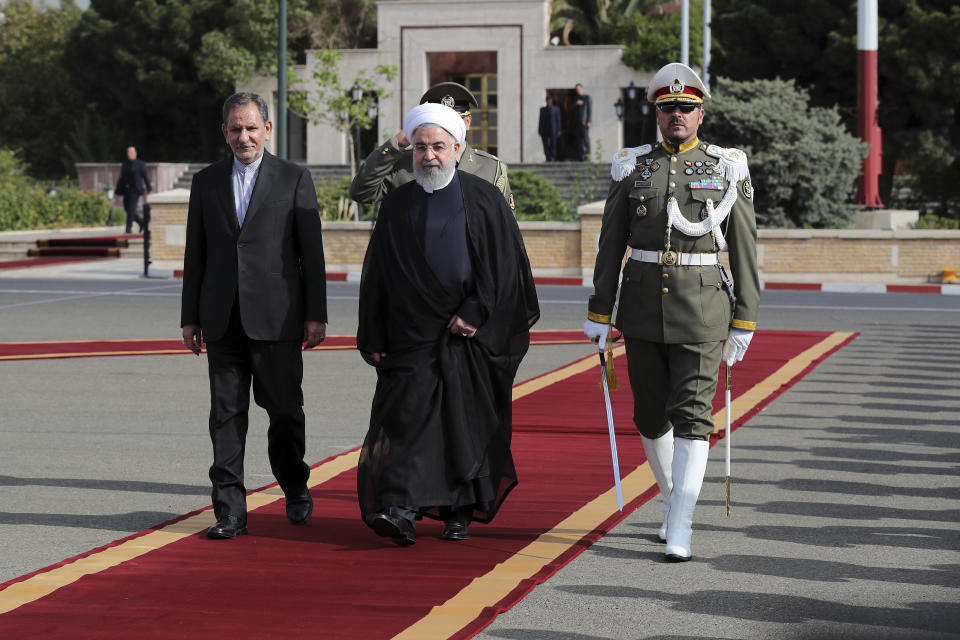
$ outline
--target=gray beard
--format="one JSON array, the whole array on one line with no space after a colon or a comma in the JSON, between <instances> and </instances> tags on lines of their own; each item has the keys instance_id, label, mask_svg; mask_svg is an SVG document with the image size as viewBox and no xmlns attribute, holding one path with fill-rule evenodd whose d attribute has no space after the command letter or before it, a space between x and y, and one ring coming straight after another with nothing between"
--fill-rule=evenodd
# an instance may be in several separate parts
<instances>
[{"instance_id":1,"label":"gray beard","mask_svg":"<svg viewBox=\"0 0 960 640\"><path fill-rule=\"evenodd\" d=\"M443 166L439 168L430 168L424 169L415 165L414 168L415 181L424 189L432 192L448 184L452 175L456 169L455 163L451 162L449 166Z\"/></svg>"}]
</instances>

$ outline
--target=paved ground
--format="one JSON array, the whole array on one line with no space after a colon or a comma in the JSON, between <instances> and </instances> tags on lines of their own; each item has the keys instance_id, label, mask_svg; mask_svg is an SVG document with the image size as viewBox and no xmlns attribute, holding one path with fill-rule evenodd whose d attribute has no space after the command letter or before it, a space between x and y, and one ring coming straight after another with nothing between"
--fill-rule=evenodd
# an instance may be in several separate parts
<instances>
[{"instance_id":1,"label":"paved ground","mask_svg":"<svg viewBox=\"0 0 960 640\"><path fill-rule=\"evenodd\" d=\"M960 437L960 296L844 294L765 291L761 328L862 332L860 337L827 361L734 434L733 513L724 518L722 451L713 451L695 521L694 562L677 565L663 563L654 535L661 504L651 501L478 636L487 640L592 640L657 638L914 639L960 637ZM0 372L0 583L208 503L205 360L188 355L1 362ZM0 341L178 337L179 281L139 278L140 262L124 260L0 273ZM359 445L366 425L374 375L352 351L307 354L305 366L310 461ZM543 329L571 329L581 325L586 290L578 287L542 287ZM330 284L331 333L352 334L355 328L356 284ZM533 376L586 354L582 346L534 347L521 369L521 377ZM265 416L251 424L248 460L251 487L271 482L265 454Z\"/></svg>"}]
</instances>

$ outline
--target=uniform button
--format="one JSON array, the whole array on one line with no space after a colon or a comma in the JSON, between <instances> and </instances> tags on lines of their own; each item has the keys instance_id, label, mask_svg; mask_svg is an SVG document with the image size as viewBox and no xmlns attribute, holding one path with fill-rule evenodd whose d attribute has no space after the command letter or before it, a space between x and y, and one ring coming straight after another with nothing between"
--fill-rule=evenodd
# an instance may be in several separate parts
<instances>
[{"instance_id":1,"label":"uniform button","mask_svg":"<svg viewBox=\"0 0 960 640\"><path fill-rule=\"evenodd\" d=\"M671 176L672 175L677 173L675 169L671 169L670 172Z\"/></svg>"},{"instance_id":2,"label":"uniform button","mask_svg":"<svg viewBox=\"0 0 960 640\"><path fill-rule=\"evenodd\" d=\"M669 185L671 189L672 189L676 187L676 183L671 181Z\"/></svg>"},{"instance_id":3,"label":"uniform button","mask_svg":"<svg viewBox=\"0 0 960 640\"><path fill-rule=\"evenodd\" d=\"M662 292L663 294L667 294L669 291L669 289L665 287L662 290Z\"/></svg>"},{"instance_id":4,"label":"uniform button","mask_svg":"<svg viewBox=\"0 0 960 640\"><path fill-rule=\"evenodd\" d=\"M671 196L669 199L670 202L675 202L676 200L676 198Z\"/></svg>"},{"instance_id":5,"label":"uniform button","mask_svg":"<svg viewBox=\"0 0 960 640\"><path fill-rule=\"evenodd\" d=\"M664 279L668 279L670 277L668 273L662 273L662 278Z\"/></svg>"},{"instance_id":6,"label":"uniform button","mask_svg":"<svg viewBox=\"0 0 960 640\"><path fill-rule=\"evenodd\" d=\"M645 200L645 196L641 195L639 199L642 201Z\"/></svg>"},{"instance_id":7,"label":"uniform button","mask_svg":"<svg viewBox=\"0 0 960 640\"><path fill-rule=\"evenodd\" d=\"M670 161L674 163L678 161L678 158L676 156L672 156Z\"/></svg>"}]
</instances>

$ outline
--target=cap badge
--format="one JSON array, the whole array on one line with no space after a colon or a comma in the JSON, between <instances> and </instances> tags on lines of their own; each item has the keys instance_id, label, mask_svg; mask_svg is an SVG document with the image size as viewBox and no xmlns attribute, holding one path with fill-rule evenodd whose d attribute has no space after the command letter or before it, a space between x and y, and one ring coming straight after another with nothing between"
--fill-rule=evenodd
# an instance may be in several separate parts
<instances>
[{"instance_id":1,"label":"cap badge","mask_svg":"<svg viewBox=\"0 0 960 640\"><path fill-rule=\"evenodd\" d=\"M455 104L455 101L453 97L449 95L445 95L440 101L440 105L441 104L450 108L454 108Z\"/></svg>"},{"instance_id":2,"label":"cap badge","mask_svg":"<svg viewBox=\"0 0 960 640\"><path fill-rule=\"evenodd\" d=\"M684 92L685 86L679 79L675 79L669 87L671 94L680 94Z\"/></svg>"}]
</instances>

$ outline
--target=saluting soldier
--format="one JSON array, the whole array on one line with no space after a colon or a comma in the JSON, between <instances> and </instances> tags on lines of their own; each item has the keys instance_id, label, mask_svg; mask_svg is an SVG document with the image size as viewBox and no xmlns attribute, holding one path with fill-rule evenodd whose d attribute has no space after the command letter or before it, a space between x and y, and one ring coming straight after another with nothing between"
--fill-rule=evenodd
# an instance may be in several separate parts
<instances>
[{"instance_id":1,"label":"saluting soldier","mask_svg":"<svg viewBox=\"0 0 960 640\"><path fill-rule=\"evenodd\" d=\"M697 138L709 93L697 74L684 64L670 62L656 73L646 94L655 102L657 123L663 139L661 144L621 149L613 158L611 182L603 217L585 334L605 348L614 308L625 250L631 250L623 270L615 325L624 335L630 381L635 403L634 420L664 499L664 522L658 535L666 544L666 559L677 562L691 559L692 516L704 477L713 425L711 413L721 358L730 366L743 358L755 330L760 293L756 259L756 227L752 188L745 154L741 150L711 145ZM718 252L729 251L730 275L719 262Z\"/></svg>"},{"instance_id":2,"label":"saluting soldier","mask_svg":"<svg viewBox=\"0 0 960 640\"><path fill-rule=\"evenodd\" d=\"M357 202L374 203L382 201L389 192L402 185L414 180L412 146L405 133L401 130L368 155L350 185L350 197ZM472 147L464 140L457 161L457 169L480 177L494 185L502 192L511 209L516 212L507 174L507 165L494 155ZM431 87L421 98L420 103L438 103L454 109L462 118L468 131L472 122L471 107L480 108L476 98L466 87L454 82L444 82Z\"/></svg>"}]
</instances>

